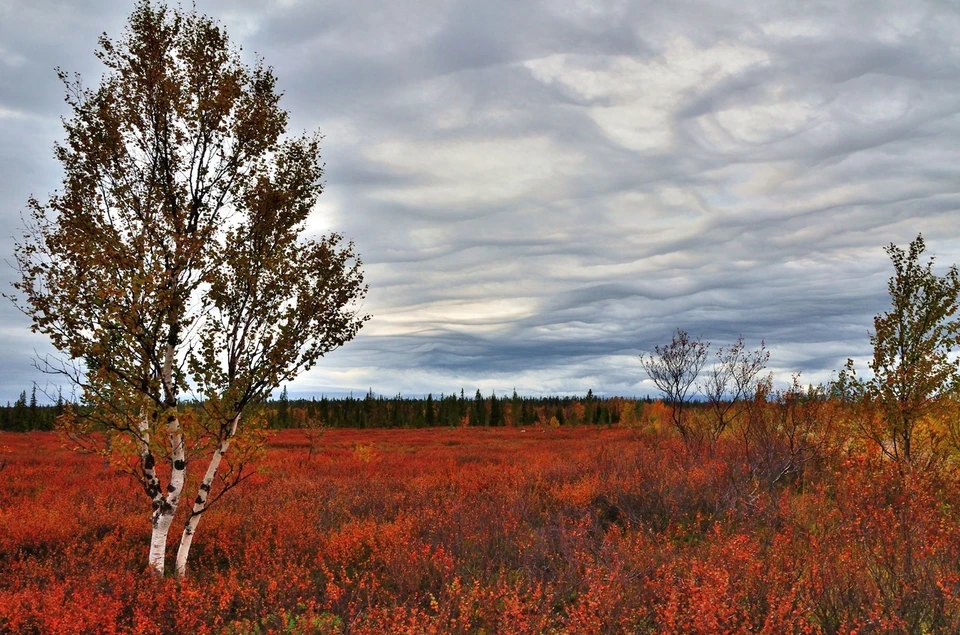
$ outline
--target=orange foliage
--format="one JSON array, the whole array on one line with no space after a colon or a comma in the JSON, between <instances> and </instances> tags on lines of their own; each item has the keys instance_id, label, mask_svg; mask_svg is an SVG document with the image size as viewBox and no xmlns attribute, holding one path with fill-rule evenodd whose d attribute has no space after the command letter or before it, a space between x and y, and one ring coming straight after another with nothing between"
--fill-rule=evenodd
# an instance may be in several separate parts
<instances>
[{"instance_id":1,"label":"orange foliage","mask_svg":"<svg viewBox=\"0 0 960 635\"><path fill-rule=\"evenodd\" d=\"M737 432L694 454L665 422L662 404L646 404L635 427L440 428L407 430L327 430L318 450L296 429L273 435L257 473L212 509L194 543L192 575L183 581L145 575L143 554L151 526L128 476L104 465L101 457L70 453L49 433L0 435L8 467L0 473L0 632L33 633L190 632L360 633L829 633L958 632L960 622L960 473L948 460L925 472L890 463L870 445L842 443L838 425L821 425L809 417L842 417L830 403L783 400L759 403Z\"/></svg>"}]
</instances>

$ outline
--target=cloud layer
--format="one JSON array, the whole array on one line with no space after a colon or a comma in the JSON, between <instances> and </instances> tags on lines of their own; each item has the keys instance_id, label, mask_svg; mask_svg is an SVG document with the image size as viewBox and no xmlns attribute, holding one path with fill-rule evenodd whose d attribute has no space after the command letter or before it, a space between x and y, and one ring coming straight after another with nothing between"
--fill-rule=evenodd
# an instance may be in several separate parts
<instances>
[{"instance_id":1,"label":"cloud layer","mask_svg":"<svg viewBox=\"0 0 960 635\"><path fill-rule=\"evenodd\" d=\"M882 248L890 242L905 244L922 231L941 264L960 262L957 168L960 148L960 13L952 3L639 2L382 2L345 0L317 3L205 0L197 8L220 18L251 60L254 51L276 68L294 130L319 128L326 136L327 186L311 226L318 231L340 230L358 244L371 290L364 309L375 316L360 336L290 387L302 394L373 390L389 394L485 390L643 395L652 390L636 359L680 327L722 345L742 335L753 347L764 339L780 382L801 371L804 381L826 381L847 357L868 356L872 316L885 308L889 264ZM80 11L68 3L13 0L0 9L0 204L7 255L25 197L54 190L60 174L49 153L65 110L52 66L79 71L93 84L101 73L92 54L99 31L119 34L129 3L97 1ZM33 378L28 356L44 342L29 339L27 320L4 305L0 335L0 399L14 398Z\"/></svg>"}]
</instances>

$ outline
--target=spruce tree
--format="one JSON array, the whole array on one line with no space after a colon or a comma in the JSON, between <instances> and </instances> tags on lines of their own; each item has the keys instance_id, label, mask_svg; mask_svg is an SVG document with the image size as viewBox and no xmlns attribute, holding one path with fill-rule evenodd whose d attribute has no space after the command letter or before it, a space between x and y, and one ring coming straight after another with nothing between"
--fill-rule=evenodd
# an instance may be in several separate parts
<instances>
[{"instance_id":1,"label":"spruce tree","mask_svg":"<svg viewBox=\"0 0 960 635\"><path fill-rule=\"evenodd\" d=\"M485 426L488 424L485 400L478 388L474 401L473 415L474 419L473 424L479 426Z\"/></svg>"}]
</instances>

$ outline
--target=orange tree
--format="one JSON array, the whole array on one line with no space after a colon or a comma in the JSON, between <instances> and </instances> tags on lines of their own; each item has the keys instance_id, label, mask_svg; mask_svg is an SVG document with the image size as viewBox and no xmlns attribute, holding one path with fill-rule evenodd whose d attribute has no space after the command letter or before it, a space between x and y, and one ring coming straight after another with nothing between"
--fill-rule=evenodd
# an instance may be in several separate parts
<instances>
[{"instance_id":1,"label":"orange tree","mask_svg":"<svg viewBox=\"0 0 960 635\"><path fill-rule=\"evenodd\" d=\"M60 70L73 116L63 120L67 139L54 150L64 170L63 187L45 203L29 200L30 219L15 252L21 275L13 301L33 320L33 330L47 335L63 357L46 363L48 370L62 373L79 386L83 404L67 419L81 432L97 431L108 435L106 448L129 448L153 511L149 567L163 573L167 536L185 488L187 462L204 454L208 461L180 542L175 571L183 575L194 530L209 503L232 482L216 477L232 441L256 421L256 408L274 388L312 366L323 355L353 338L366 319L354 308L366 292L358 256L336 233L313 240L303 236L305 221L323 187L318 133L286 138L287 113L280 107L272 68L243 64L222 27L208 17L141 0L133 10L123 37L117 43L102 35L97 55L108 69L97 88L89 89ZM191 393L200 406L184 408L184 395Z\"/></svg>"}]
</instances>

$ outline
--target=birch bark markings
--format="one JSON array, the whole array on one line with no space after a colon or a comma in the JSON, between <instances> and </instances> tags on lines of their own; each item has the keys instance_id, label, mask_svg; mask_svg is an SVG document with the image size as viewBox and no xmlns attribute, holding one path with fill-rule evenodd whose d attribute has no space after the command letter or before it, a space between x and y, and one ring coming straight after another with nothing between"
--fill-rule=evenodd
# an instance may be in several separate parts
<instances>
[{"instance_id":1,"label":"birch bark markings","mask_svg":"<svg viewBox=\"0 0 960 635\"><path fill-rule=\"evenodd\" d=\"M140 454L140 462L146 495L151 499L153 528L147 565L161 575L164 571L164 561L166 541L166 534L160 535L157 531L161 510L166 502L156 470L156 461L150 446L150 429L149 418L146 413L141 413L136 440Z\"/></svg>"},{"instance_id":2,"label":"birch bark markings","mask_svg":"<svg viewBox=\"0 0 960 635\"><path fill-rule=\"evenodd\" d=\"M156 468L156 458L151 448L149 417L145 414L141 416L136 438L140 456L140 462L145 492L151 500L151 523L152 527L148 558L149 568L162 575L165 569L165 558L168 534L176 514L186 477L186 461L183 436L180 429L180 422L174 411L170 411L166 424L171 451L171 475L166 490L163 490Z\"/></svg>"},{"instance_id":3,"label":"birch bark markings","mask_svg":"<svg viewBox=\"0 0 960 635\"><path fill-rule=\"evenodd\" d=\"M232 440L236 434L238 424L241 416L237 415L231 422L224 438L220 440L210 460L204 477L198 488L198 494L182 534L176 560L176 575L183 577L186 573L186 567L194 535L200 520L207 507L213 483L224 455L228 452Z\"/></svg>"},{"instance_id":4,"label":"birch bark markings","mask_svg":"<svg viewBox=\"0 0 960 635\"><path fill-rule=\"evenodd\" d=\"M186 477L186 462L183 439L180 428L180 422L173 410L167 416L167 427L171 449L171 474L166 495L160 494L159 498L154 498L152 505L152 527L149 558L149 566L161 574L164 572L167 537L178 508Z\"/></svg>"}]
</instances>

